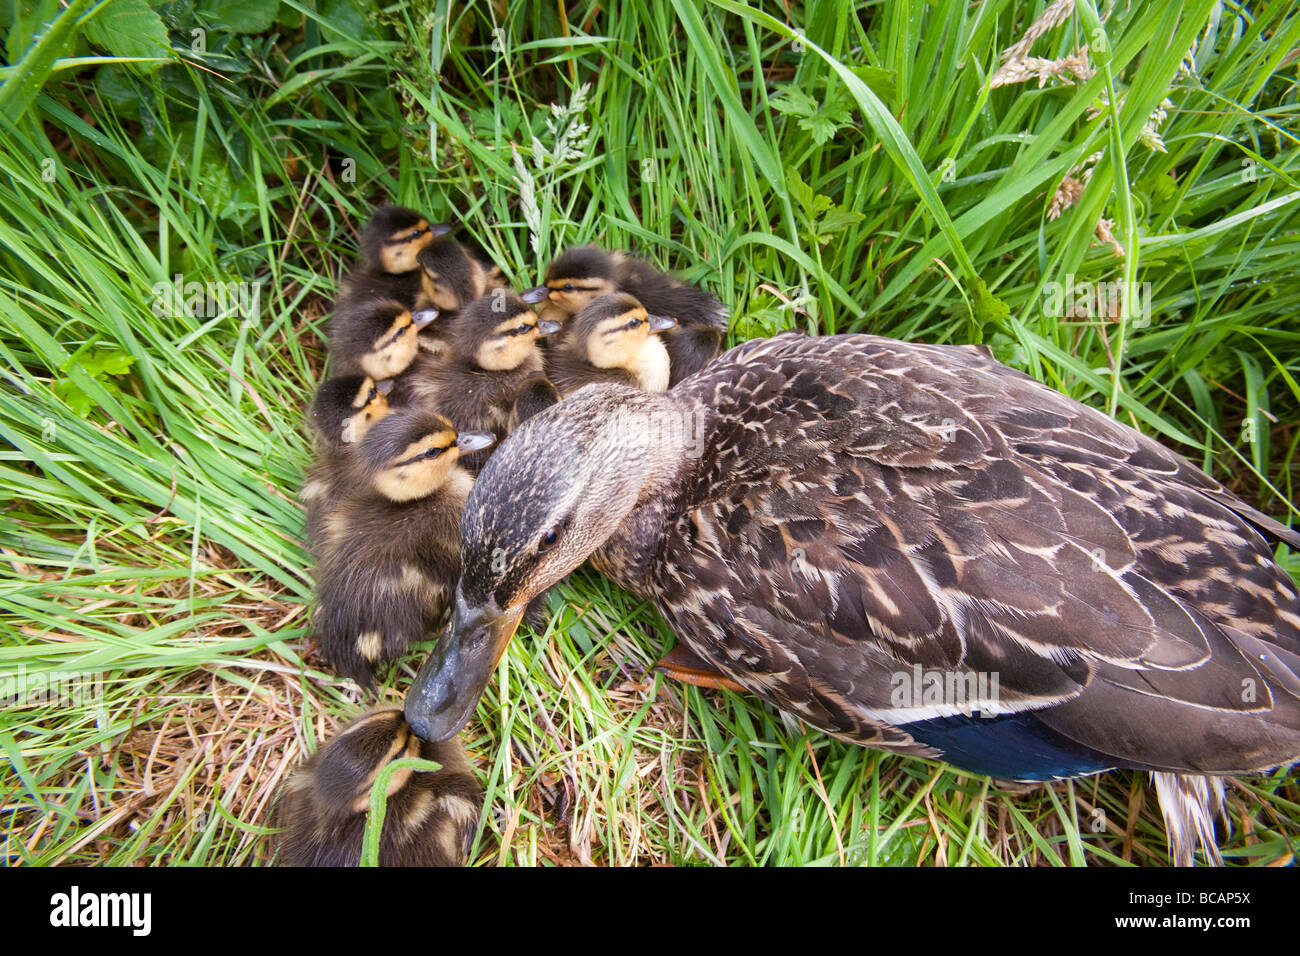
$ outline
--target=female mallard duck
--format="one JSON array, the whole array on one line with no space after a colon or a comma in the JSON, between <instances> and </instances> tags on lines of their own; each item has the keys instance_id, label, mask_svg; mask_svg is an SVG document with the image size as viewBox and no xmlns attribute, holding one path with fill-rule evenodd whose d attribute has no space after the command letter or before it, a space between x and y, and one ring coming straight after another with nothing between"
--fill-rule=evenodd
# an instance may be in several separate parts
<instances>
[{"instance_id":1,"label":"female mallard duck","mask_svg":"<svg viewBox=\"0 0 1300 956\"><path fill-rule=\"evenodd\" d=\"M396 300L381 298L372 300L345 300L338 304L329 332L329 351L332 373L336 376L363 374L377 380L394 378L410 367L420 350L420 331L437 318L437 310L421 310L414 312Z\"/></svg>"},{"instance_id":2,"label":"female mallard duck","mask_svg":"<svg viewBox=\"0 0 1300 956\"><path fill-rule=\"evenodd\" d=\"M547 374L561 396L567 395L588 384L610 382L661 392L670 386L670 357L659 334L676 325L672 317L651 316L635 298L621 292L596 297L565 324L564 333L558 345L548 350L546 357Z\"/></svg>"},{"instance_id":3,"label":"female mallard duck","mask_svg":"<svg viewBox=\"0 0 1300 956\"><path fill-rule=\"evenodd\" d=\"M366 264L344 282L341 300L356 298L367 300L382 298L395 299L409 308L414 306L421 289L421 274L417 258L420 251L437 238L450 231L450 225L430 223L424 215L408 208L386 205L376 209L361 235L361 250Z\"/></svg>"},{"instance_id":4,"label":"female mallard duck","mask_svg":"<svg viewBox=\"0 0 1300 956\"><path fill-rule=\"evenodd\" d=\"M458 739L437 743L425 743L411 733L398 709L384 709L359 717L322 746L286 783L276 806L276 823L284 829L278 838L281 864L293 866L356 866L360 860L370 792L381 770L401 757L417 757L438 762L442 769L429 772L395 770L387 786L386 812L380 836L378 861L381 866L462 866L477 828L483 795Z\"/></svg>"},{"instance_id":5,"label":"female mallard duck","mask_svg":"<svg viewBox=\"0 0 1300 956\"><path fill-rule=\"evenodd\" d=\"M523 424L484 467L462 517L462 563L454 622L407 695L406 718L423 739L446 739L466 721L530 598L587 560L620 585L652 601L702 666L830 734L873 747L942 759L962 769L1003 778L1045 781L1125 767L1153 771L1176 860L1189 863L1197 840L1215 861L1213 811L1226 775L1271 768L1300 758L1300 595L1274 557L1269 539L1300 548L1300 534L1256 510L1162 445L992 359L980 348L928 346L863 335L810 338L790 334L744 343L671 392L653 393L609 385L592 386Z\"/></svg>"},{"instance_id":6,"label":"female mallard duck","mask_svg":"<svg viewBox=\"0 0 1300 956\"><path fill-rule=\"evenodd\" d=\"M376 665L401 655L412 642L423 640L446 621L450 596L459 571L459 518L473 479L459 464L460 456L486 447L494 440L491 434L455 429L449 420L425 410L395 409L373 426L351 454L338 460L329 503L312 538L317 555L317 606L313 620L326 656L338 671L373 691Z\"/></svg>"},{"instance_id":7,"label":"female mallard duck","mask_svg":"<svg viewBox=\"0 0 1300 956\"><path fill-rule=\"evenodd\" d=\"M697 372L720 353L727 326L727 313L721 302L709 292L669 276L643 260L608 253L594 247L576 247L565 251L547 269L544 288L550 305L569 315L575 314L597 297L615 292L627 293L639 301L651 314L676 318L678 327L666 331L664 339L671 361L670 386Z\"/></svg>"},{"instance_id":8,"label":"female mallard duck","mask_svg":"<svg viewBox=\"0 0 1300 956\"><path fill-rule=\"evenodd\" d=\"M559 325L540 318L520 297L498 290L481 297L454 316L440 321L445 351L440 360L423 363L399 384L400 401L432 409L466 429L492 433L501 438L507 433L516 398L525 381L542 373L543 361L538 345L539 337L558 331ZM472 469L486 456L478 456L465 464Z\"/></svg>"}]
</instances>

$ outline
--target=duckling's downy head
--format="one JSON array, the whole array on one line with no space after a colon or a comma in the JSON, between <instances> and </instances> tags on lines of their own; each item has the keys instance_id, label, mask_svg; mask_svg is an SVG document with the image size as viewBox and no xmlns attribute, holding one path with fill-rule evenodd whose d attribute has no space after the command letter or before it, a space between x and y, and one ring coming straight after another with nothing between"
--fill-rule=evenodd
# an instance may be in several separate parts
<instances>
[{"instance_id":1,"label":"duckling's downy head","mask_svg":"<svg viewBox=\"0 0 1300 956\"><path fill-rule=\"evenodd\" d=\"M465 307L485 291L486 277L482 268L464 247L452 239L444 237L428 244L418 252L417 260L422 272L421 279L423 298L442 311L454 311Z\"/></svg>"},{"instance_id":2,"label":"duckling's downy head","mask_svg":"<svg viewBox=\"0 0 1300 956\"><path fill-rule=\"evenodd\" d=\"M452 625L424 666L407 696L406 717L417 734L428 740L444 740L464 725L530 601L577 567L610 538L636 506L662 493L682 470L694 438L694 409L672 396L619 385L603 384L587 386L523 423L488 460L471 491L461 520L461 570Z\"/></svg>"},{"instance_id":3,"label":"duckling's downy head","mask_svg":"<svg viewBox=\"0 0 1300 956\"><path fill-rule=\"evenodd\" d=\"M419 330L438 314L430 309L413 316L411 311L395 300L381 299L362 304L356 312L348 315L346 322L336 322L332 333L331 350L341 355L355 356L357 365L367 375L376 380L391 379L407 369L419 350Z\"/></svg>"},{"instance_id":4,"label":"duckling's downy head","mask_svg":"<svg viewBox=\"0 0 1300 956\"><path fill-rule=\"evenodd\" d=\"M516 369L531 355L535 354L538 338L559 330L559 323L541 319L520 297L501 290L496 290L475 300L457 318L451 334L457 354L485 370L504 371Z\"/></svg>"},{"instance_id":5,"label":"duckling's downy head","mask_svg":"<svg viewBox=\"0 0 1300 956\"><path fill-rule=\"evenodd\" d=\"M373 426L358 447L352 461L354 486L370 487L392 502L405 502L428 496L443 486L462 454L488 447L496 439L490 432L458 432L449 420L438 414L416 408L394 411Z\"/></svg>"},{"instance_id":6,"label":"duckling's downy head","mask_svg":"<svg viewBox=\"0 0 1300 956\"><path fill-rule=\"evenodd\" d=\"M570 314L575 313L599 296L610 294L616 291L614 259L606 252L593 246L569 248L555 259L547 269L545 281L549 301Z\"/></svg>"},{"instance_id":7,"label":"duckling's downy head","mask_svg":"<svg viewBox=\"0 0 1300 956\"><path fill-rule=\"evenodd\" d=\"M435 744L424 743L411 732L399 710L390 708L369 713L353 721L328 742L287 782L276 809L277 823L286 828L280 837L280 862L295 866L336 866L358 864L370 791L382 771L399 758L416 757L438 762L443 768L433 772L394 771L387 784L388 811L380 839L380 865L460 865L474 833L481 806L481 792L458 740Z\"/></svg>"},{"instance_id":8,"label":"duckling's downy head","mask_svg":"<svg viewBox=\"0 0 1300 956\"><path fill-rule=\"evenodd\" d=\"M650 316L637 299L624 293L615 293L597 297L581 309L571 321L569 334L576 336L578 341L584 344L586 359L599 368L637 368L642 364L643 350L652 335L673 327L677 323L672 317ZM667 386L667 355L664 351L663 383L656 391Z\"/></svg>"},{"instance_id":9,"label":"duckling's downy head","mask_svg":"<svg viewBox=\"0 0 1300 956\"><path fill-rule=\"evenodd\" d=\"M421 214L408 208L388 205L377 208L362 233L361 240L362 250L371 267L392 274L411 272L418 267L417 254L437 236L445 235L451 228L445 224L432 224Z\"/></svg>"},{"instance_id":10,"label":"duckling's downy head","mask_svg":"<svg viewBox=\"0 0 1300 956\"><path fill-rule=\"evenodd\" d=\"M359 442L374 424L389 412L387 397L393 385L392 379L377 381L367 375L350 375L331 378L320 387L311 405L310 416L312 425L331 447L338 448Z\"/></svg>"}]
</instances>

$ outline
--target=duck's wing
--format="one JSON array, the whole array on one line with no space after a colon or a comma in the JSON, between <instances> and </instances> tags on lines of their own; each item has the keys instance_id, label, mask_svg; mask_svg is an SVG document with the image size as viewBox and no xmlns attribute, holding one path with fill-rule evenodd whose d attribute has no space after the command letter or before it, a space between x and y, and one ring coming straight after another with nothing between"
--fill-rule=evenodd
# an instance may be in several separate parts
<instances>
[{"instance_id":1,"label":"duck's wing","mask_svg":"<svg viewBox=\"0 0 1300 956\"><path fill-rule=\"evenodd\" d=\"M1274 765L1300 755L1300 598L1259 530L1293 537L1162 446L971 349L910 345L863 335L815 339L785 336L733 350L682 388L707 396L717 410L689 506L666 537L654 586L679 635L736 681L823 729L882 747L882 724L908 735L898 749L930 748L957 765L1006 776L1063 776L1116 765L1229 772ZM972 751L972 739L1038 750L1021 769Z\"/></svg>"}]
</instances>

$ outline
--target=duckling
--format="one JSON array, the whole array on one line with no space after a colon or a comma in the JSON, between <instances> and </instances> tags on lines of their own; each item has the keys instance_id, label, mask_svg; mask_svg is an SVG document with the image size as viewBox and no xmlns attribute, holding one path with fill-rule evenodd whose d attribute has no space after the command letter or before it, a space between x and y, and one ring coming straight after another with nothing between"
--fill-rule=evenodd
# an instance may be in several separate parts
<instances>
[{"instance_id":1,"label":"duckling","mask_svg":"<svg viewBox=\"0 0 1300 956\"><path fill-rule=\"evenodd\" d=\"M494 289L504 288L499 269L482 262L464 246L449 237L442 237L422 248L417 256L420 271L421 290L416 302L417 306L436 308L442 312L451 313L463 308Z\"/></svg>"},{"instance_id":2,"label":"duckling","mask_svg":"<svg viewBox=\"0 0 1300 956\"><path fill-rule=\"evenodd\" d=\"M520 297L498 290L479 298L445 323L441 321L446 350L442 360L421 365L418 373L404 378L398 387L401 401L431 409L466 429L492 433L501 438L508 433L514 403L524 381L543 373L543 360L537 345L540 337L559 331L559 324L541 319ZM487 456L481 455L464 462L473 471Z\"/></svg>"},{"instance_id":3,"label":"duckling","mask_svg":"<svg viewBox=\"0 0 1300 956\"><path fill-rule=\"evenodd\" d=\"M524 381L517 392L508 431L512 433L519 424L560 401L560 395L554 383L544 376L534 376Z\"/></svg>"},{"instance_id":4,"label":"duckling","mask_svg":"<svg viewBox=\"0 0 1300 956\"><path fill-rule=\"evenodd\" d=\"M632 295L652 314L676 318L678 326L665 332L664 342L671 360L670 386L697 372L720 353L727 326L727 313L721 302L709 292L676 279L660 271L644 260L609 253L594 247L576 247L567 250L552 262L546 273L545 288L550 305L569 315L575 314L596 297L617 291Z\"/></svg>"},{"instance_id":5,"label":"duckling","mask_svg":"<svg viewBox=\"0 0 1300 956\"><path fill-rule=\"evenodd\" d=\"M489 446L495 438L488 433L457 429L445 417L420 409L396 409L374 424L350 455L337 459L331 506L323 515L313 543L317 556L317 605L313 621L325 652L335 669L373 691L376 665L394 658L446 622L450 594L459 570L459 516L473 479L460 464L461 456Z\"/></svg>"},{"instance_id":6,"label":"duckling","mask_svg":"<svg viewBox=\"0 0 1300 956\"><path fill-rule=\"evenodd\" d=\"M332 377L320 387L310 407L308 420L317 438L317 457L309 468L299 497L305 506L308 542L319 542L323 518L335 505L337 480L346 456L365 436L373 424L389 413L390 406L387 398L394 384L392 379L377 381L366 375Z\"/></svg>"},{"instance_id":7,"label":"duckling","mask_svg":"<svg viewBox=\"0 0 1300 956\"><path fill-rule=\"evenodd\" d=\"M330 361L333 374L337 376L364 374L376 380L393 378L407 369L415 359L420 349L420 332L437 318L436 310L418 310L414 313L399 301L385 298L365 300L355 298L340 301L330 326L329 339Z\"/></svg>"},{"instance_id":8,"label":"duckling","mask_svg":"<svg viewBox=\"0 0 1300 956\"><path fill-rule=\"evenodd\" d=\"M814 337L787 334L744 343L666 393L594 384L525 422L487 462L464 508L455 619L408 692L404 713L413 730L426 740L447 739L466 721L531 598L587 560L614 582L654 604L703 671L732 681L775 707L842 739L897 753L942 759L963 771L1016 780L1058 780L1121 768L1153 772L1174 859L1190 864L1197 844L1216 862L1213 817L1221 806L1222 776L1259 771L1300 760L1300 591L1276 555L1275 542L1300 549L1300 532L1262 513L1162 444L968 347L923 345L867 335Z\"/></svg>"},{"instance_id":9,"label":"duckling","mask_svg":"<svg viewBox=\"0 0 1300 956\"><path fill-rule=\"evenodd\" d=\"M386 867L463 865L474 835L482 807L482 792L458 738L439 743L423 742L411 732L399 709L381 709L359 717L323 745L285 784L276 805L275 821L284 831L277 837L280 863L291 866L356 866L360 859L371 788L384 767L401 757L420 757L443 765L434 772L394 771L387 788L386 812L380 837L378 863Z\"/></svg>"},{"instance_id":10,"label":"duckling","mask_svg":"<svg viewBox=\"0 0 1300 956\"><path fill-rule=\"evenodd\" d=\"M422 213L403 207L387 205L377 208L361 234L361 251L366 262L362 268L344 281L340 300L352 299L371 300L378 298L394 299L412 308L420 292L421 276L417 259L418 253L436 238L445 235L452 228L447 224L431 224Z\"/></svg>"},{"instance_id":11,"label":"duckling","mask_svg":"<svg viewBox=\"0 0 1300 956\"><path fill-rule=\"evenodd\" d=\"M623 292L597 296L567 322L558 347L548 350L546 358L547 373L560 395L568 395L585 385L597 382L615 382L654 391L664 391L670 384L670 357L658 333L674 328L675 320L670 317L648 315L644 307L633 297Z\"/></svg>"},{"instance_id":12,"label":"duckling","mask_svg":"<svg viewBox=\"0 0 1300 956\"><path fill-rule=\"evenodd\" d=\"M386 415L389 409L387 397L395 384L392 379L376 380L367 375L347 375L330 378L320 386L310 406L309 421L322 446L329 450L340 450L359 442L372 425Z\"/></svg>"}]
</instances>

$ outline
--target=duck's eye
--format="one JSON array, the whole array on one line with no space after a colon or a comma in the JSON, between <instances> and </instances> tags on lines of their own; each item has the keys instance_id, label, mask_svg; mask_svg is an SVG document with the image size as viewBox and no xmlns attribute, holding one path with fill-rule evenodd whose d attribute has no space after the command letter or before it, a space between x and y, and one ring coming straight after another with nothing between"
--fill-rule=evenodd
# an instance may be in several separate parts
<instances>
[{"instance_id":1,"label":"duck's eye","mask_svg":"<svg viewBox=\"0 0 1300 956\"><path fill-rule=\"evenodd\" d=\"M438 457L443 454L446 450L445 448L433 447L424 453L423 458L428 459L433 459Z\"/></svg>"},{"instance_id":2,"label":"duck's eye","mask_svg":"<svg viewBox=\"0 0 1300 956\"><path fill-rule=\"evenodd\" d=\"M535 327L527 322L517 327L514 334L525 334L533 329Z\"/></svg>"},{"instance_id":3,"label":"duck's eye","mask_svg":"<svg viewBox=\"0 0 1300 956\"><path fill-rule=\"evenodd\" d=\"M367 396L365 404L369 404L377 398L379 393L377 388L372 386Z\"/></svg>"},{"instance_id":4,"label":"duck's eye","mask_svg":"<svg viewBox=\"0 0 1300 956\"><path fill-rule=\"evenodd\" d=\"M572 284L566 284L562 286L561 291L568 292L575 292L577 287Z\"/></svg>"},{"instance_id":5,"label":"duck's eye","mask_svg":"<svg viewBox=\"0 0 1300 956\"><path fill-rule=\"evenodd\" d=\"M634 318L627 323L625 329L631 330L635 329L646 320L638 318Z\"/></svg>"},{"instance_id":6,"label":"duck's eye","mask_svg":"<svg viewBox=\"0 0 1300 956\"><path fill-rule=\"evenodd\" d=\"M547 551L555 545L559 537L559 532L557 528L552 528L544 535L539 543L538 548L539 553Z\"/></svg>"}]
</instances>

